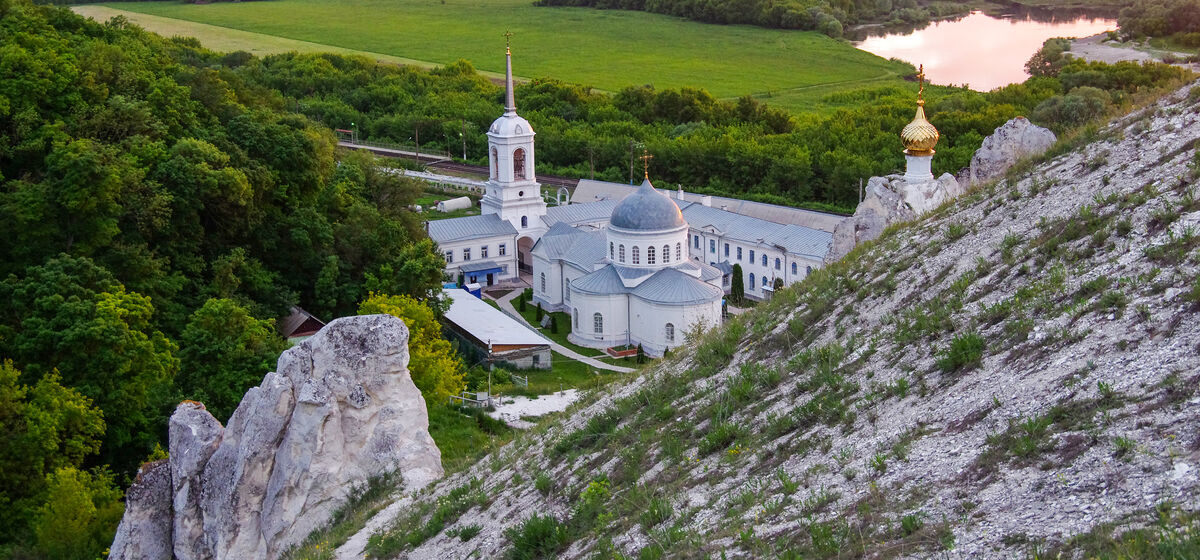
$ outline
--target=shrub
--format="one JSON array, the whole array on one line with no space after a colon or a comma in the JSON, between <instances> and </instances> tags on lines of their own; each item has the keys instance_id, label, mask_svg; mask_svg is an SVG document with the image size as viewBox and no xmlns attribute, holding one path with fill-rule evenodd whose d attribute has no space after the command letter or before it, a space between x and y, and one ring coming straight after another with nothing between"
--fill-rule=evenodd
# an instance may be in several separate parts
<instances>
[{"instance_id":1,"label":"shrub","mask_svg":"<svg viewBox=\"0 0 1200 560\"><path fill-rule=\"evenodd\" d=\"M570 541L570 533L567 526L552 515L535 515L519 525L506 530L504 534L512 543L512 547L504 557L513 560L537 560L554 558L567 547Z\"/></svg>"},{"instance_id":2,"label":"shrub","mask_svg":"<svg viewBox=\"0 0 1200 560\"><path fill-rule=\"evenodd\" d=\"M942 353L942 357L937 360L937 364L942 371L948 373L978 366L982 359L985 342L984 338L977 334L972 333L958 336L952 340L949 348Z\"/></svg>"}]
</instances>

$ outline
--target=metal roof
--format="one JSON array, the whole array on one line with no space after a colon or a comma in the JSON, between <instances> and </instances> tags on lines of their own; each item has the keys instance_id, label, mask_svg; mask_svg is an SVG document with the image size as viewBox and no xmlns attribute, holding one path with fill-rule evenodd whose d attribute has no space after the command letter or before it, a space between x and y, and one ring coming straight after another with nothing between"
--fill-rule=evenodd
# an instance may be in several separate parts
<instances>
[{"instance_id":1,"label":"metal roof","mask_svg":"<svg viewBox=\"0 0 1200 560\"><path fill-rule=\"evenodd\" d=\"M442 298L451 298L450 308L445 313L444 318L483 343L490 341L492 345L549 345L549 341L523 324L499 310L491 306L462 289L444 289Z\"/></svg>"},{"instance_id":2,"label":"metal roof","mask_svg":"<svg viewBox=\"0 0 1200 560\"><path fill-rule=\"evenodd\" d=\"M723 209L743 215L782 224L789 224L808 227L831 233L837 225L847 217L840 215L790 207L718 196L710 196L678 190L667 190L669 196L674 199L681 208L688 203L699 203L707 197L714 208ZM619 200L636 190L637 186L611 182L581 179L572 195L572 201L586 202Z\"/></svg>"},{"instance_id":3,"label":"metal roof","mask_svg":"<svg viewBox=\"0 0 1200 560\"><path fill-rule=\"evenodd\" d=\"M552 226L560 222L564 222L570 225L576 225L597 222L607 222L618 202L617 200L607 200L600 202L592 202L549 207L546 214L542 219L547 226Z\"/></svg>"},{"instance_id":4,"label":"metal roof","mask_svg":"<svg viewBox=\"0 0 1200 560\"><path fill-rule=\"evenodd\" d=\"M461 217L442 220L427 221L429 238L440 244L456 242L488 237L509 236L515 236L517 231L510 222L502 219L496 214L484 214L484 215Z\"/></svg>"},{"instance_id":5,"label":"metal roof","mask_svg":"<svg viewBox=\"0 0 1200 560\"><path fill-rule=\"evenodd\" d=\"M692 304L719 301L723 296L723 290L672 268L668 268L659 271L632 290L632 295L644 300L656 303L673 304Z\"/></svg>"},{"instance_id":6,"label":"metal roof","mask_svg":"<svg viewBox=\"0 0 1200 560\"><path fill-rule=\"evenodd\" d=\"M635 191L622 199L612 211L610 225L616 228L643 231L658 231L674 229L686 225L678 205L667 196L655 190L647 178Z\"/></svg>"},{"instance_id":7,"label":"metal roof","mask_svg":"<svg viewBox=\"0 0 1200 560\"><path fill-rule=\"evenodd\" d=\"M607 252L607 245L606 236L602 230L588 231L575 229L562 221L553 225L539 240L532 249L532 253L551 260L563 260L573 264L584 270L591 270L595 264L605 259Z\"/></svg>"},{"instance_id":8,"label":"metal roof","mask_svg":"<svg viewBox=\"0 0 1200 560\"><path fill-rule=\"evenodd\" d=\"M583 293L598 295L618 294L628 292L614 266L610 264L575 280L571 284L571 290Z\"/></svg>"},{"instance_id":9,"label":"metal roof","mask_svg":"<svg viewBox=\"0 0 1200 560\"><path fill-rule=\"evenodd\" d=\"M463 264L459 267L462 273L470 273L497 270L501 270L502 266L491 260L487 260L483 261L474 261Z\"/></svg>"},{"instance_id":10,"label":"metal roof","mask_svg":"<svg viewBox=\"0 0 1200 560\"><path fill-rule=\"evenodd\" d=\"M682 212L690 227L698 229L712 227L726 238L747 243L781 247L787 252L821 260L828 254L833 238L832 233L812 228L788 224L780 224L694 203L684 207Z\"/></svg>"}]
</instances>

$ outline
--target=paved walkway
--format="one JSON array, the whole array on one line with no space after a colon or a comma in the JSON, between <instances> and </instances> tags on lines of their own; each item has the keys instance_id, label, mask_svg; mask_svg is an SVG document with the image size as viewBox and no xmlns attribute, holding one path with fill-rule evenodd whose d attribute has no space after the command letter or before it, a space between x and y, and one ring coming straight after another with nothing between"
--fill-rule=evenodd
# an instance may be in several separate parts
<instances>
[{"instance_id":1,"label":"paved walkway","mask_svg":"<svg viewBox=\"0 0 1200 560\"><path fill-rule=\"evenodd\" d=\"M611 365L601 361L582 355L547 338L552 350L569 358L585 363L594 368L623 373L633 372L632 368ZM537 331L538 330L528 323L521 314L516 311L511 302L522 294L522 290L515 290L497 300L501 310Z\"/></svg>"}]
</instances>

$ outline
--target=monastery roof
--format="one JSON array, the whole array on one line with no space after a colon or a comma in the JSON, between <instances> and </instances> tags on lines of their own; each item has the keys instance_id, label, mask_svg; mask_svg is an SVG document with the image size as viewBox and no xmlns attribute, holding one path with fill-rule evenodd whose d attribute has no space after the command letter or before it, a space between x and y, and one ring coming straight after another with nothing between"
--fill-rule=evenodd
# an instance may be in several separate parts
<instances>
[{"instance_id":1,"label":"monastery roof","mask_svg":"<svg viewBox=\"0 0 1200 560\"><path fill-rule=\"evenodd\" d=\"M788 224L780 224L694 203L683 207L683 214L690 227L700 229L707 227L712 227L728 238L745 242L782 247L786 252L810 257L818 260L826 257L832 242L832 233L812 228Z\"/></svg>"},{"instance_id":2,"label":"monastery roof","mask_svg":"<svg viewBox=\"0 0 1200 560\"><path fill-rule=\"evenodd\" d=\"M625 293L627 290L615 266L610 264L575 280L571 284L571 290L594 295L604 295Z\"/></svg>"},{"instance_id":3,"label":"monastery roof","mask_svg":"<svg viewBox=\"0 0 1200 560\"><path fill-rule=\"evenodd\" d=\"M607 222L619 200L606 200L598 202L592 202L551 207L547 208L547 214L541 218L547 226L552 226L558 223L563 222L572 225L576 225L600 221Z\"/></svg>"},{"instance_id":4,"label":"monastery roof","mask_svg":"<svg viewBox=\"0 0 1200 560\"><path fill-rule=\"evenodd\" d=\"M484 344L489 341L494 345L517 345L521 346L548 345L548 340L503 312L491 306L462 289L444 289L442 298L451 298L451 305L443 317Z\"/></svg>"},{"instance_id":5,"label":"monastery roof","mask_svg":"<svg viewBox=\"0 0 1200 560\"><path fill-rule=\"evenodd\" d=\"M484 214L484 215L461 217L442 220L432 220L428 222L428 234L431 239L440 244L490 237L505 236L515 236L518 230L509 222L502 219L496 214Z\"/></svg>"},{"instance_id":6,"label":"monastery roof","mask_svg":"<svg viewBox=\"0 0 1200 560\"><path fill-rule=\"evenodd\" d=\"M717 196L709 196L712 207L726 210L747 216L782 224L791 224L831 232L846 216L784 206ZM572 200L587 203L595 201L604 201L619 200L635 190L636 186L611 182L581 179L572 195ZM670 195L681 208L690 203L699 203L706 195L689 192L670 191Z\"/></svg>"},{"instance_id":7,"label":"monastery roof","mask_svg":"<svg viewBox=\"0 0 1200 560\"><path fill-rule=\"evenodd\" d=\"M558 222L552 226L539 240L532 249L535 254L551 260L563 260L573 264L585 270L591 270L596 263L601 261L606 257L607 245L604 232L598 230L592 231L587 231L576 229L563 222Z\"/></svg>"},{"instance_id":8,"label":"monastery roof","mask_svg":"<svg viewBox=\"0 0 1200 560\"><path fill-rule=\"evenodd\" d=\"M632 290L632 295L649 302L669 304L692 304L709 302L721 299L723 293L721 289L672 268L668 268L659 271Z\"/></svg>"},{"instance_id":9,"label":"monastery roof","mask_svg":"<svg viewBox=\"0 0 1200 560\"><path fill-rule=\"evenodd\" d=\"M610 223L612 227L628 230L647 231L660 231L678 228L686 224L678 206L673 200L655 189L647 178L634 192L624 197L612 211Z\"/></svg>"}]
</instances>

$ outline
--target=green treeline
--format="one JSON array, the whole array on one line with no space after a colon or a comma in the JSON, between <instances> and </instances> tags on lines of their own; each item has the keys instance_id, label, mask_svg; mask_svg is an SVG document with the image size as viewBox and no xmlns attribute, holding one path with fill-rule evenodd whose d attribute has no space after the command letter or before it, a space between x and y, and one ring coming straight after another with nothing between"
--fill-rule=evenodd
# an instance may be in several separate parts
<instances>
[{"instance_id":1,"label":"green treeline","mask_svg":"<svg viewBox=\"0 0 1200 560\"><path fill-rule=\"evenodd\" d=\"M1181 44L1192 47L1200 47L1200 3L1195 0L1139 0L1131 6L1122 10L1118 21L1122 35L1133 38L1146 37L1161 37L1176 36Z\"/></svg>"},{"instance_id":2,"label":"green treeline","mask_svg":"<svg viewBox=\"0 0 1200 560\"><path fill-rule=\"evenodd\" d=\"M0 304L0 558L95 559L108 546L122 511L121 491L142 461L161 456L167 415L181 399L201 399L220 420L227 418L247 388L258 384L286 345L274 323L297 303L323 317L352 314L371 291L427 299L440 283L442 262L409 209L422 186L383 171L367 156L349 153L335 162L335 139L327 128L293 112L282 94L228 67L229 61L188 39L163 39L117 20L103 25L58 8L37 7L24 0L0 0Z\"/></svg>"}]
</instances>

